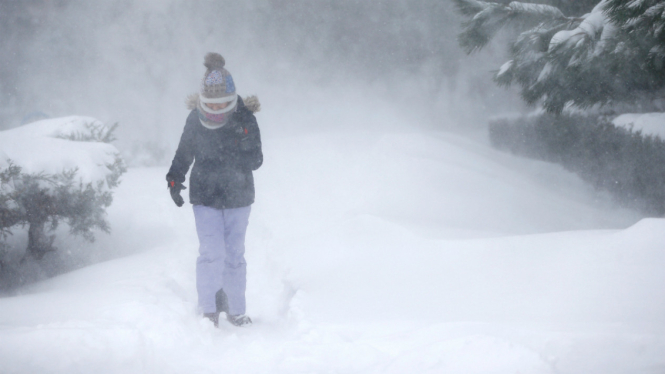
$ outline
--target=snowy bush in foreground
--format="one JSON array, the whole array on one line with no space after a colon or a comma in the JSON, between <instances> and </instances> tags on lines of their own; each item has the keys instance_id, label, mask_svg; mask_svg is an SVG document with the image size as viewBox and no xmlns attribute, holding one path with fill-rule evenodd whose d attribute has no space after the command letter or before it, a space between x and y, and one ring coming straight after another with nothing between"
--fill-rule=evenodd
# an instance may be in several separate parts
<instances>
[{"instance_id":1,"label":"snowy bush in foreground","mask_svg":"<svg viewBox=\"0 0 665 374\"><path fill-rule=\"evenodd\" d=\"M47 253L56 250L52 243L55 237L52 233L62 221L67 224L71 233L93 241L95 229L109 232L109 226L105 219L105 210L112 202L111 190L119 184L119 178L126 169L117 149L109 143L114 140L113 135L114 126L109 128L93 118L81 117L66 117L39 121L14 129L0 132L0 251L8 251L7 239L17 227L27 227L28 241L25 255L39 260Z\"/></svg>"}]
</instances>

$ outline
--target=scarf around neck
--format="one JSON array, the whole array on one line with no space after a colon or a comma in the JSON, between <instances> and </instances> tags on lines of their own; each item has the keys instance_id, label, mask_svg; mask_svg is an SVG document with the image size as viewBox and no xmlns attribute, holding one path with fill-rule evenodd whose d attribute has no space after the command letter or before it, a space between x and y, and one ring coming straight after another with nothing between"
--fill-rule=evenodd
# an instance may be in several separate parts
<instances>
[{"instance_id":1,"label":"scarf around neck","mask_svg":"<svg viewBox=\"0 0 665 374\"><path fill-rule=\"evenodd\" d=\"M202 100L198 100L197 107L198 116L200 121L203 126L209 129L217 129L222 127L226 125L231 117L235 112L237 108L237 95L229 107L221 110L215 111L205 106Z\"/></svg>"}]
</instances>

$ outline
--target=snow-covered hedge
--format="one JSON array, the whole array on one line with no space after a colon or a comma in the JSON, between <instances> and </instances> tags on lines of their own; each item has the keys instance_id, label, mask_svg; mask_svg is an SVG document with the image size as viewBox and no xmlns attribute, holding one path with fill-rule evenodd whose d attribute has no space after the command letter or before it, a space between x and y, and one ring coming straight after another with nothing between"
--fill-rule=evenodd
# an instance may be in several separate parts
<instances>
[{"instance_id":1,"label":"snow-covered hedge","mask_svg":"<svg viewBox=\"0 0 665 374\"><path fill-rule=\"evenodd\" d=\"M620 115L612 120L612 123L616 126L640 133L644 136L654 136L659 138L665 140L665 113L640 113L638 114L630 113Z\"/></svg>"},{"instance_id":2,"label":"snow-covered hedge","mask_svg":"<svg viewBox=\"0 0 665 374\"><path fill-rule=\"evenodd\" d=\"M563 114L558 116L549 114L536 115L514 119L497 119L490 122L490 138L494 146L521 155L561 164L598 188L609 191L620 201L641 209L649 213L661 216L665 214L665 141L661 138L664 114L625 114L612 120L604 116ZM660 121L660 127L652 126L654 121Z\"/></svg>"},{"instance_id":3,"label":"snow-covered hedge","mask_svg":"<svg viewBox=\"0 0 665 374\"><path fill-rule=\"evenodd\" d=\"M27 255L40 260L46 253L56 250L53 245L54 235L50 235L62 221L67 224L72 234L80 235L89 240L94 240L94 229L109 231L105 217L105 210L112 202L111 190L119 184L119 178L126 169L117 149L112 144L114 127L108 127L94 118L73 116L39 121L17 128L0 132L0 240L0 251L7 251L8 247L5 241L17 228L28 228ZM0 252L0 266L3 259Z\"/></svg>"}]
</instances>

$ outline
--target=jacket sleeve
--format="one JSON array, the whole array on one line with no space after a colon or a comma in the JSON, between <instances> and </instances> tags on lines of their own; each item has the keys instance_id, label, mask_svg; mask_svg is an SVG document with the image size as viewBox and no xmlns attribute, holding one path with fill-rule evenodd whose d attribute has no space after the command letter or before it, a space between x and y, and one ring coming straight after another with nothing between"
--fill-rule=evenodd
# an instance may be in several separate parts
<instances>
[{"instance_id":1,"label":"jacket sleeve","mask_svg":"<svg viewBox=\"0 0 665 374\"><path fill-rule=\"evenodd\" d=\"M247 170L257 170L262 165L263 161L262 146L259 127L255 117L252 113L247 113L243 123L242 135L239 146L239 150L240 162L243 168Z\"/></svg>"},{"instance_id":2,"label":"jacket sleeve","mask_svg":"<svg viewBox=\"0 0 665 374\"><path fill-rule=\"evenodd\" d=\"M167 181L174 180L179 183L183 183L185 181L185 177L194 159L194 147L192 126L189 126L189 118L186 124L170 168L166 176Z\"/></svg>"}]
</instances>

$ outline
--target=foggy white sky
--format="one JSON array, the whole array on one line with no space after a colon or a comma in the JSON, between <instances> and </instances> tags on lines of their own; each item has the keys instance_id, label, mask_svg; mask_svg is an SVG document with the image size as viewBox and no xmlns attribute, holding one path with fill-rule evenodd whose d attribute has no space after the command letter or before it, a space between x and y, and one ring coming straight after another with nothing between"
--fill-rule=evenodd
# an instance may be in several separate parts
<instances>
[{"instance_id":1,"label":"foggy white sky","mask_svg":"<svg viewBox=\"0 0 665 374\"><path fill-rule=\"evenodd\" d=\"M492 84L490 71L501 65L504 46L491 47L481 55L465 56L455 42L460 20L449 2L433 1L406 1L352 2L289 0L213 1L190 0L148 1L127 0L121 1L35 0L21 9L11 8L31 24L5 24L5 29L30 30L28 34L10 33L5 41L14 51L2 73L14 80L13 106L4 109L3 128L15 127L24 116L34 111L42 111L50 116L89 115L108 123L119 122L118 146L125 149L137 144L152 143L153 147L173 150L187 114L183 104L186 95L196 91L203 71L202 60L207 51L216 51L226 57L228 70L233 74L240 95L257 94L263 103L263 111L278 111L284 116L307 115L307 111L329 111L331 117L341 112L339 127L359 108L376 105L414 112L412 127L483 127L487 116L499 112L512 111L521 107L517 96ZM262 122L265 134L293 129L274 129ZM322 130L318 123L310 123L308 130Z\"/></svg>"}]
</instances>

